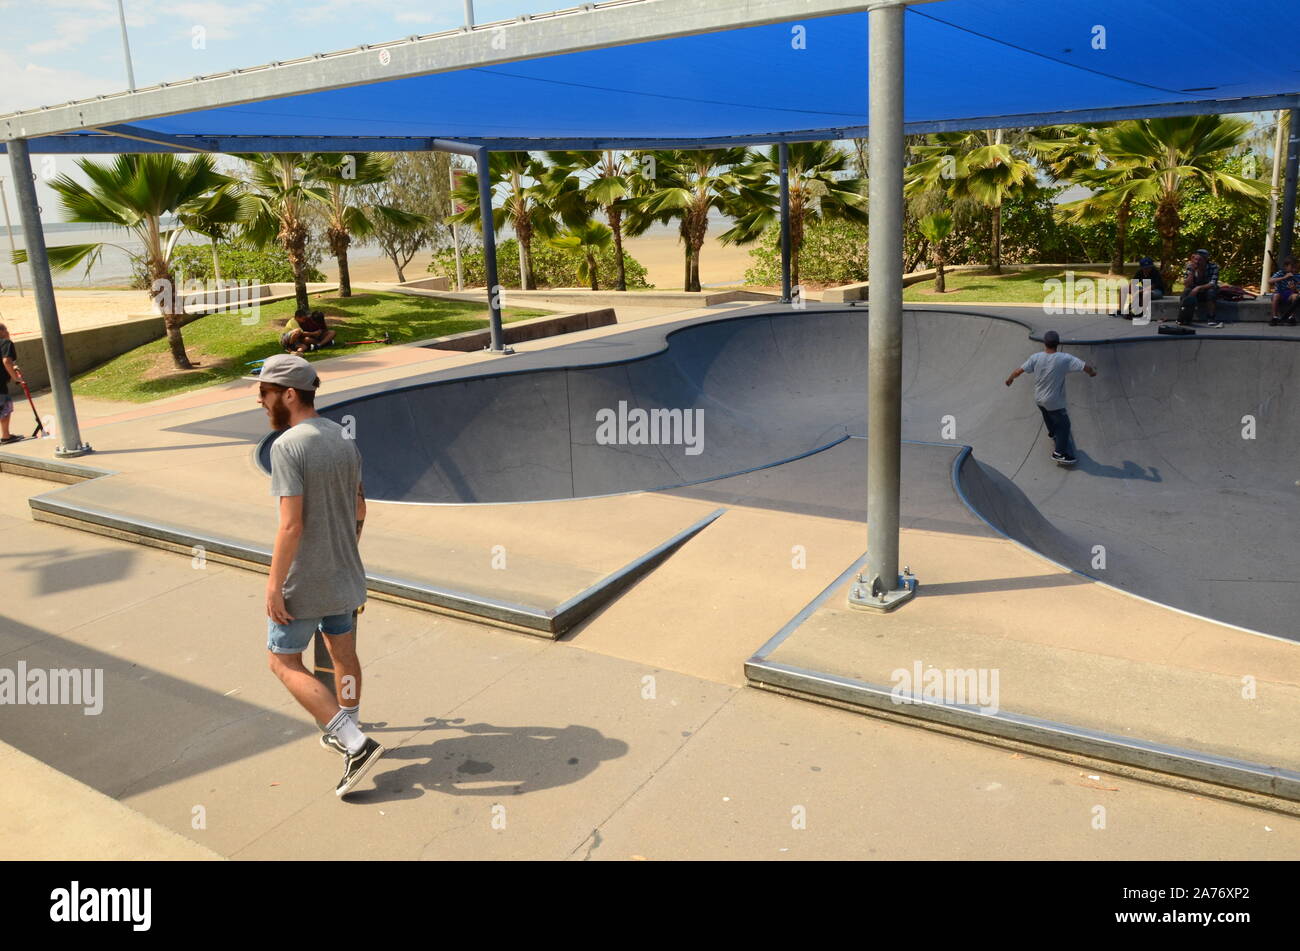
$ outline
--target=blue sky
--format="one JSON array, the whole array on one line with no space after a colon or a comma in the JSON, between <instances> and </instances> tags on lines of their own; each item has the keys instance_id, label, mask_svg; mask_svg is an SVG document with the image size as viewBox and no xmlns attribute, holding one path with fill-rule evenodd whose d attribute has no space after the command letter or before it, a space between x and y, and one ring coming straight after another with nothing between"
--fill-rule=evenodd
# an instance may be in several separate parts
<instances>
[{"instance_id":1,"label":"blue sky","mask_svg":"<svg viewBox=\"0 0 1300 951\"><path fill-rule=\"evenodd\" d=\"M464 0L215 0L124 0L137 87L172 80L454 28L463 23ZM127 85L116 0L0 0L0 113L125 90ZM568 0L475 0L476 21L482 23L577 5Z\"/></svg>"},{"instance_id":2,"label":"blue sky","mask_svg":"<svg viewBox=\"0 0 1300 951\"><path fill-rule=\"evenodd\" d=\"M455 28L464 23L464 0L142 0L124 0L136 87L276 61ZM128 89L117 0L0 0L0 114ZM475 19L478 24L574 6L570 0L474 0ZM38 197L45 221L62 221L53 192L38 180ZM86 180L74 163L80 156L59 156L54 172ZM16 217L7 157L0 159L0 171Z\"/></svg>"}]
</instances>

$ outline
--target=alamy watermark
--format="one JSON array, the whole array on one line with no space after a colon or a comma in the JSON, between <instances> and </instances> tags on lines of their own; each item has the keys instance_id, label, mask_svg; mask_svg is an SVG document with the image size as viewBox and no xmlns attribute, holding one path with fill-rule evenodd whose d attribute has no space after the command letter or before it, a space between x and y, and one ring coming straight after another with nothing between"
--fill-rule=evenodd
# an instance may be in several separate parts
<instances>
[{"instance_id":1,"label":"alamy watermark","mask_svg":"<svg viewBox=\"0 0 1300 951\"><path fill-rule=\"evenodd\" d=\"M1095 278L1087 277L1076 278L1075 272L1066 270L1065 279L1051 278L1043 281L1043 311L1047 314L1106 314L1126 313L1132 315L1135 326L1151 323L1152 309L1152 294L1151 281L1116 277Z\"/></svg>"},{"instance_id":2,"label":"alamy watermark","mask_svg":"<svg viewBox=\"0 0 1300 951\"><path fill-rule=\"evenodd\" d=\"M619 401L617 409L603 408L596 412L596 442L601 445L682 445L686 455L698 455L703 451L704 427L703 409L628 409L627 401Z\"/></svg>"},{"instance_id":3,"label":"alamy watermark","mask_svg":"<svg viewBox=\"0 0 1300 951\"><path fill-rule=\"evenodd\" d=\"M25 661L19 661L15 669L0 667L0 705L82 705L84 715L95 716L102 712L104 699L103 684L103 669L28 668Z\"/></svg>"},{"instance_id":4,"label":"alamy watermark","mask_svg":"<svg viewBox=\"0 0 1300 951\"><path fill-rule=\"evenodd\" d=\"M999 670L995 668L949 668L927 667L918 659L910 668L898 668L889 676L894 685L891 691L892 701L899 704L931 702L963 706L976 706L983 714L996 714L999 708Z\"/></svg>"},{"instance_id":5,"label":"alamy watermark","mask_svg":"<svg viewBox=\"0 0 1300 951\"><path fill-rule=\"evenodd\" d=\"M68 888L58 888L51 891L50 921L65 923L92 922L125 922L132 924L132 930L139 932L151 930L152 888L101 888L85 887L74 879Z\"/></svg>"}]
</instances>

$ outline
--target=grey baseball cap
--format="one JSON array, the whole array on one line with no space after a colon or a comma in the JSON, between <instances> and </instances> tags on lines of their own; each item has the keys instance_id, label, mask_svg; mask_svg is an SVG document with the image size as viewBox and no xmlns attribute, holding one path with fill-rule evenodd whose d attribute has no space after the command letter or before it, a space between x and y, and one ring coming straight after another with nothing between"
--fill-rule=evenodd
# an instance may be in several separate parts
<instances>
[{"instance_id":1,"label":"grey baseball cap","mask_svg":"<svg viewBox=\"0 0 1300 951\"><path fill-rule=\"evenodd\" d=\"M276 354L266 359L263 363L259 374L244 377L244 379L274 384L301 390L317 390L319 382L318 375L309 362L301 357L293 354Z\"/></svg>"}]
</instances>

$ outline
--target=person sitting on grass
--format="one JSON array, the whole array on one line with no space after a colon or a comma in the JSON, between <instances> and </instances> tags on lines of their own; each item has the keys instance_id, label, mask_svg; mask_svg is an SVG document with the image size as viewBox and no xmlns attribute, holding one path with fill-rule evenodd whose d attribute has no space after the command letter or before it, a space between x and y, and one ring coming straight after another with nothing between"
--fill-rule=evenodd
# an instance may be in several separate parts
<instances>
[{"instance_id":1,"label":"person sitting on grass","mask_svg":"<svg viewBox=\"0 0 1300 951\"><path fill-rule=\"evenodd\" d=\"M1188 325L1192 323L1199 303L1204 301L1207 318L1207 325L1212 328L1222 327L1223 323L1216 320L1216 310L1219 291L1219 266L1210 259L1209 250L1199 249L1188 256L1188 261L1183 278L1184 289L1180 301L1179 324Z\"/></svg>"},{"instance_id":2,"label":"person sitting on grass","mask_svg":"<svg viewBox=\"0 0 1300 951\"><path fill-rule=\"evenodd\" d=\"M1291 326L1297 325L1295 313L1300 301L1300 275L1297 271L1295 259L1288 255L1281 263L1282 267L1268 279L1268 285L1273 290L1272 299L1272 314L1269 326L1277 326L1284 321Z\"/></svg>"},{"instance_id":3,"label":"person sitting on grass","mask_svg":"<svg viewBox=\"0 0 1300 951\"><path fill-rule=\"evenodd\" d=\"M1139 266L1129 285L1120 285L1119 290L1119 308L1114 315L1131 319L1135 313L1140 313L1149 303L1144 297L1145 281L1150 281L1150 301L1159 300L1165 295L1166 291L1162 275L1150 257L1144 257L1139 260ZM1126 300L1131 286L1135 290L1131 307Z\"/></svg>"},{"instance_id":4,"label":"person sitting on grass","mask_svg":"<svg viewBox=\"0 0 1300 951\"><path fill-rule=\"evenodd\" d=\"M291 329L281 333L280 342L284 350L291 353L300 354L307 352L311 348L305 337L304 333L299 329Z\"/></svg>"},{"instance_id":5,"label":"person sitting on grass","mask_svg":"<svg viewBox=\"0 0 1300 951\"><path fill-rule=\"evenodd\" d=\"M311 311L297 310L294 318L300 329L309 350L314 350L333 345L337 331L329 329L322 311Z\"/></svg>"}]
</instances>

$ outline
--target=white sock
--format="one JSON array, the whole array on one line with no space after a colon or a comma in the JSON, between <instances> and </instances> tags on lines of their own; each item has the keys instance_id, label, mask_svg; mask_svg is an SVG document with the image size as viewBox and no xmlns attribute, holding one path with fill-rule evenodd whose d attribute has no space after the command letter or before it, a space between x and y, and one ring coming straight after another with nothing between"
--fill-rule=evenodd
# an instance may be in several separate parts
<instances>
[{"instance_id":1,"label":"white sock","mask_svg":"<svg viewBox=\"0 0 1300 951\"><path fill-rule=\"evenodd\" d=\"M326 730L336 735L349 753L356 753L363 747L366 741L366 736L346 712L341 707L339 711L326 726Z\"/></svg>"},{"instance_id":2,"label":"white sock","mask_svg":"<svg viewBox=\"0 0 1300 951\"><path fill-rule=\"evenodd\" d=\"M341 706L340 709L349 716L358 727L360 726L359 713L359 704L351 707L345 706Z\"/></svg>"}]
</instances>

